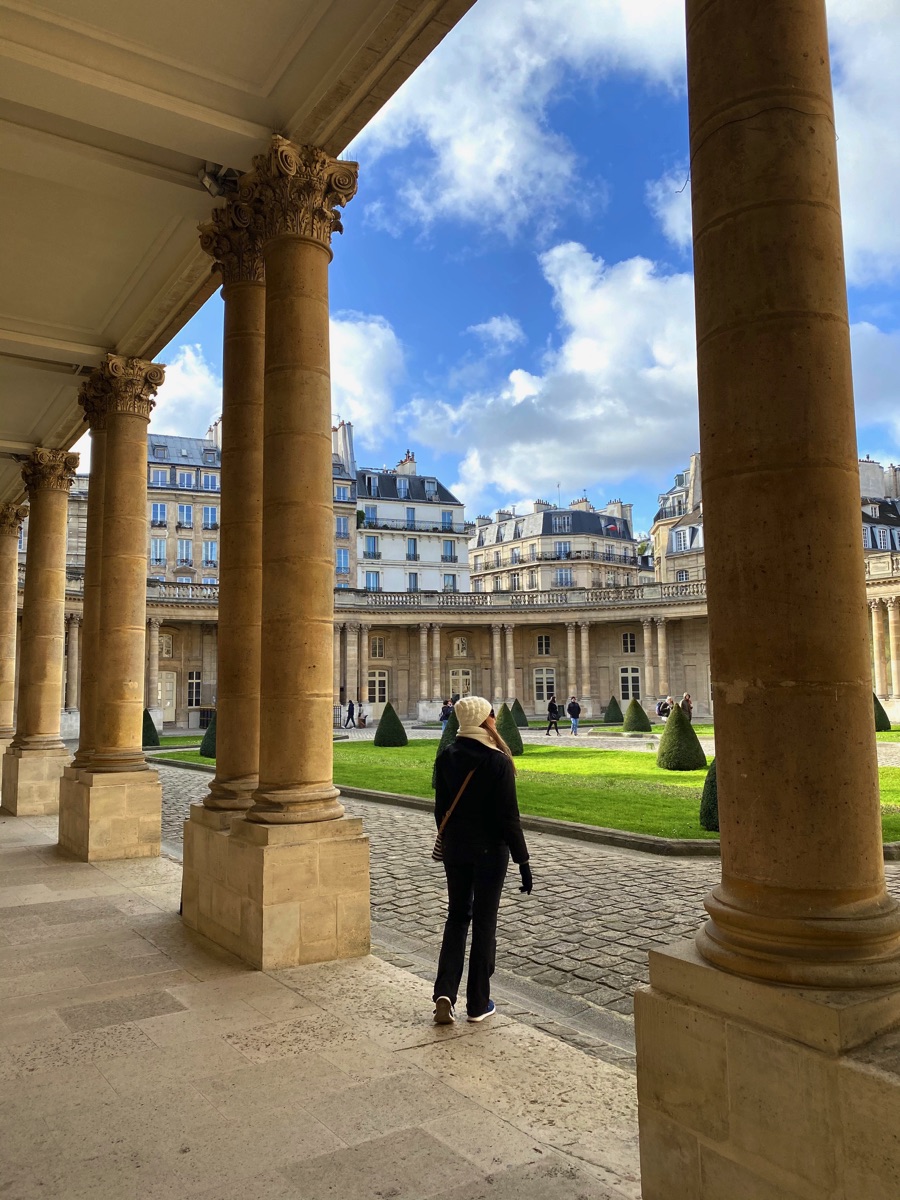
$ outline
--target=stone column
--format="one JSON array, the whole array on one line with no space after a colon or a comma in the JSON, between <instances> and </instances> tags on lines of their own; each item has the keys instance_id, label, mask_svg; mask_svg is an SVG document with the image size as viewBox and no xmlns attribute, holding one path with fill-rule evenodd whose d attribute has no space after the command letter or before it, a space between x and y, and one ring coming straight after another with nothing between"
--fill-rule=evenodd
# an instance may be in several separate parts
<instances>
[{"instance_id":1,"label":"stone column","mask_svg":"<svg viewBox=\"0 0 900 1200\"><path fill-rule=\"evenodd\" d=\"M419 701L426 701L430 700L428 651L428 623L421 623L419 627Z\"/></svg>"},{"instance_id":2,"label":"stone column","mask_svg":"<svg viewBox=\"0 0 900 1200\"><path fill-rule=\"evenodd\" d=\"M333 703L340 706L341 698L341 643L343 626L342 622L334 625L333 638Z\"/></svg>"},{"instance_id":3,"label":"stone column","mask_svg":"<svg viewBox=\"0 0 900 1200\"><path fill-rule=\"evenodd\" d=\"M328 281L332 233L341 229L337 210L355 194L357 165L336 160L320 148L296 145L277 135L240 181L234 210L243 227L252 229L262 245L266 284L259 781L245 819L233 819L230 833L212 830L197 863L210 862L209 891L185 878L184 920L256 967L264 969L366 954L369 949L369 847L359 819L345 818L332 777L332 718L328 669L333 653L334 571ZM348 660L348 696L357 681ZM225 862L225 872L216 874L216 863Z\"/></svg>"},{"instance_id":4,"label":"stone column","mask_svg":"<svg viewBox=\"0 0 900 1200\"><path fill-rule=\"evenodd\" d=\"M431 628L432 634L432 668L431 668L433 700L437 702L443 699L443 685L441 665L441 626L434 623Z\"/></svg>"},{"instance_id":5,"label":"stone column","mask_svg":"<svg viewBox=\"0 0 900 1200\"><path fill-rule=\"evenodd\" d=\"M160 634L161 620L157 618L149 618L147 622L147 658L146 681L146 708L150 711L160 709L159 682Z\"/></svg>"},{"instance_id":6,"label":"stone column","mask_svg":"<svg viewBox=\"0 0 900 1200\"><path fill-rule=\"evenodd\" d=\"M581 682L580 701L584 712L588 713L590 708L591 692L590 634L590 623L586 621L579 622L581 657Z\"/></svg>"},{"instance_id":7,"label":"stone column","mask_svg":"<svg viewBox=\"0 0 900 1200\"><path fill-rule=\"evenodd\" d=\"M217 265L223 279L222 294L224 311L220 525L221 560L219 579L216 713L216 772L203 806L224 814L217 824L209 817L209 826L224 828L232 814L249 809L259 778L261 616L262 582L263 398L264 388L266 295L261 240L246 224L246 214L231 201L213 211L211 222L201 226L201 246ZM186 870L192 868L185 847Z\"/></svg>"},{"instance_id":8,"label":"stone column","mask_svg":"<svg viewBox=\"0 0 900 1200\"><path fill-rule=\"evenodd\" d=\"M900 602L895 598L888 598L885 602L887 607L891 672L891 686L890 693L892 698L900 698Z\"/></svg>"},{"instance_id":9,"label":"stone column","mask_svg":"<svg viewBox=\"0 0 900 1200\"><path fill-rule=\"evenodd\" d=\"M650 987L635 996L644 1200L703 1194L703 1200L824 1195L844 1200L882 1191L881 1180L896 1177L896 1158L880 1170L867 1150L891 1141L900 1089L890 1047L871 1039L900 1020L900 909L885 889L859 499L859 485L825 0L774 0L747 6L728 0L686 0L700 430L722 879L705 902L710 918L693 942L651 953ZM862 1063L847 1053L867 1042Z\"/></svg>"},{"instance_id":10,"label":"stone column","mask_svg":"<svg viewBox=\"0 0 900 1200\"><path fill-rule=\"evenodd\" d=\"M59 811L59 780L70 758L60 738L61 696L63 672L66 542L68 494L79 457L61 450L39 448L24 463L22 472L29 499L29 531L22 618L21 657L16 732L4 755L2 774L3 809L16 815L45 815Z\"/></svg>"},{"instance_id":11,"label":"stone column","mask_svg":"<svg viewBox=\"0 0 900 1200\"><path fill-rule=\"evenodd\" d=\"M67 628L68 636L66 670L65 705L66 710L71 712L78 710L79 700L79 636L82 617L78 614L70 614L67 619Z\"/></svg>"},{"instance_id":12,"label":"stone column","mask_svg":"<svg viewBox=\"0 0 900 1200\"><path fill-rule=\"evenodd\" d=\"M359 656L359 704L363 705L368 703L369 644L370 626L366 624L360 624Z\"/></svg>"},{"instance_id":13,"label":"stone column","mask_svg":"<svg viewBox=\"0 0 900 1200\"><path fill-rule=\"evenodd\" d=\"M17 602L18 584L18 536L28 508L12 504L2 504L0 508L0 754L5 752L15 732L14 723L16 683Z\"/></svg>"},{"instance_id":14,"label":"stone column","mask_svg":"<svg viewBox=\"0 0 900 1200\"><path fill-rule=\"evenodd\" d=\"M881 600L871 600L869 604L871 615L872 637L872 649L874 669L873 680L874 691L879 698L885 698L888 693L886 675L885 648L885 633L884 616Z\"/></svg>"},{"instance_id":15,"label":"stone column","mask_svg":"<svg viewBox=\"0 0 900 1200\"><path fill-rule=\"evenodd\" d=\"M492 641L492 681L493 701L494 709L498 710L503 701L501 643L501 628L499 624L491 625Z\"/></svg>"},{"instance_id":16,"label":"stone column","mask_svg":"<svg viewBox=\"0 0 900 1200\"><path fill-rule=\"evenodd\" d=\"M359 700L358 664L359 658L359 624L355 622L349 622L345 624L346 640L346 665L345 702L353 701L356 706Z\"/></svg>"},{"instance_id":17,"label":"stone column","mask_svg":"<svg viewBox=\"0 0 900 1200\"><path fill-rule=\"evenodd\" d=\"M89 764L66 771L60 790L59 841L63 850L85 861L154 856L159 854L162 794L157 772L148 769L142 749L146 639L147 429L156 391L164 380L164 367L143 359L109 354L98 369L97 400L105 409L104 493L100 572L98 654L93 718L94 726Z\"/></svg>"},{"instance_id":18,"label":"stone column","mask_svg":"<svg viewBox=\"0 0 900 1200\"><path fill-rule=\"evenodd\" d=\"M658 685L660 696L668 696L670 687L669 678L669 666L667 632L667 618L661 617L655 619L657 630Z\"/></svg>"},{"instance_id":19,"label":"stone column","mask_svg":"<svg viewBox=\"0 0 900 1200\"><path fill-rule=\"evenodd\" d=\"M644 703L653 709L657 690L656 673L653 650L653 633L654 623L652 618L642 618L644 667L644 684L642 693L644 697Z\"/></svg>"},{"instance_id":20,"label":"stone column","mask_svg":"<svg viewBox=\"0 0 900 1200\"><path fill-rule=\"evenodd\" d=\"M568 703L568 696L577 695L577 673L576 634L576 623L567 621L566 625L567 639L567 686L565 703Z\"/></svg>"},{"instance_id":21,"label":"stone column","mask_svg":"<svg viewBox=\"0 0 900 1200\"><path fill-rule=\"evenodd\" d=\"M507 700L511 704L516 694L514 643L514 628L510 623L503 626L505 637L506 683Z\"/></svg>"}]
</instances>

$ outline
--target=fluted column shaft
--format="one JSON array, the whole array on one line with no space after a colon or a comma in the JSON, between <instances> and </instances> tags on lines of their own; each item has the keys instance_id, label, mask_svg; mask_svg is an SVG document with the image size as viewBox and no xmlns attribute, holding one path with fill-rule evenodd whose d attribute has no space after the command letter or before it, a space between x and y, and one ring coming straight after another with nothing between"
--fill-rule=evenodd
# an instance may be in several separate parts
<instances>
[{"instance_id":1,"label":"fluted column shaft","mask_svg":"<svg viewBox=\"0 0 900 1200\"><path fill-rule=\"evenodd\" d=\"M886 665L885 658L885 635L884 614L880 600L869 601L871 616L874 674L873 680L875 693L880 698L885 698L887 694Z\"/></svg>"},{"instance_id":2,"label":"fluted column shaft","mask_svg":"<svg viewBox=\"0 0 900 1200\"><path fill-rule=\"evenodd\" d=\"M343 626L341 623L334 626L333 639L333 700L335 704L340 704L341 673L341 645Z\"/></svg>"},{"instance_id":3,"label":"fluted column shaft","mask_svg":"<svg viewBox=\"0 0 900 1200\"><path fill-rule=\"evenodd\" d=\"M79 667L80 661L79 648L79 638L81 623L81 616L72 613L67 619L67 628L68 636L66 670L65 701L65 708L69 711L74 711L78 709L79 701Z\"/></svg>"},{"instance_id":4,"label":"fluted column shaft","mask_svg":"<svg viewBox=\"0 0 900 1200\"><path fill-rule=\"evenodd\" d=\"M80 690L79 744L72 765L80 768L89 765L96 738L97 673L100 656L100 600L106 447L105 410L88 387L82 401L90 428L91 457L88 490L85 544L85 567L81 639L82 660Z\"/></svg>"},{"instance_id":5,"label":"fluted column shaft","mask_svg":"<svg viewBox=\"0 0 900 1200\"><path fill-rule=\"evenodd\" d=\"M18 588L18 537L27 509L16 505L6 504L0 506L0 749L4 749L14 734L15 693L16 685L17 596Z\"/></svg>"},{"instance_id":6,"label":"fluted column shaft","mask_svg":"<svg viewBox=\"0 0 900 1200\"><path fill-rule=\"evenodd\" d=\"M577 664L576 641L576 623L567 621L566 625L567 639L567 696L577 695Z\"/></svg>"},{"instance_id":7,"label":"fluted column shaft","mask_svg":"<svg viewBox=\"0 0 900 1200\"><path fill-rule=\"evenodd\" d=\"M441 626L435 623L431 628L432 638L432 666L431 671L432 693L432 700L437 701L443 699L442 690L443 684L441 666Z\"/></svg>"},{"instance_id":8,"label":"fluted column shaft","mask_svg":"<svg viewBox=\"0 0 900 1200\"><path fill-rule=\"evenodd\" d=\"M360 624L359 656L359 705L367 704L369 698L368 691L369 659L369 644L370 626L366 624Z\"/></svg>"},{"instance_id":9,"label":"fluted column shaft","mask_svg":"<svg viewBox=\"0 0 900 1200\"><path fill-rule=\"evenodd\" d=\"M668 642L667 631L667 618L656 618L658 655L658 670L659 676L658 685L660 695L668 696L670 687L669 676Z\"/></svg>"},{"instance_id":10,"label":"fluted column shaft","mask_svg":"<svg viewBox=\"0 0 900 1200\"><path fill-rule=\"evenodd\" d=\"M900 909L885 892L862 547L859 531L859 486L829 50L824 0L774 0L738 8L731 0L687 0L687 27L698 373L709 628L715 714L722 882L705 901L711 918L698 933L698 948L709 961L726 970L782 983L835 988L900 980ZM797 712L815 713L814 722L798 723ZM803 547L802 553L784 556L783 546Z\"/></svg>"},{"instance_id":11,"label":"fluted column shaft","mask_svg":"<svg viewBox=\"0 0 900 1200\"><path fill-rule=\"evenodd\" d=\"M580 622L581 674L581 686L580 695L583 700L589 700L591 696L590 631L590 622Z\"/></svg>"},{"instance_id":12,"label":"fluted column shaft","mask_svg":"<svg viewBox=\"0 0 900 1200\"><path fill-rule=\"evenodd\" d=\"M502 672L501 625L491 625L492 641L492 686L494 706L496 710L502 703Z\"/></svg>"},{"instance_id":13,"label":"fluted column shaft","mask_svg":"<svg viewBox=\"0 0 900 1200\"><path fill-rule=\"evenodd\" d=\"M504 624L506 668L506 687L507 699L511 702L515 698L516 692L514 647L514 630L511 624Z\"/></svg>"},{"instance_id":14,"label":"fluted column shaft","mask_svg":"<svg viewBox=\"0 0 900 1200\"><path fill-rule=\"evenodd\" d=\"M642 622L643 638L644 678L643 695L646 703L652 703L657 693L656 673L653 650L653 632L654 624L652 619L644 619Z\"/></svg>"},{"instance_id":15,"label":"fluted column shaft","mask_svg":"<svg viewBox=\"0 0 900 1200\"><path fill-rule=\"evenodd\" d=\"M428 624L420 624L419 629L419 699L426 702L430 697L428 651Z\"/></svg>"},{"instance_id":16,"label":"fluted column shaft","mask_svg":"<svg viewBox=\"0 0 900 1200\"><path fill-rule=\"evenodd\" d=\"M161 620L157 618L150 618L147 622L147 659L146 708L151 709L159 707L159 667L160 633Z\"/></svg>"},{"instance_id":17,"label":"fluted column shaft","mask_svg":"<svg viewBox=\"0 0 900 1200\"><path fill-rule=\"evenodd\" d=\"M359 648L359 623L350 622L345 625L346 647L346 689L345 702L353 700L356 705L360 701L358 674Z\"/></svg>"},{"instance_id":18,"label":"fluted column shaft","mask_svg":"<svg viewBox=\"0 0 900 1200\"><path fill-rule=\"evenodd\" d=\"M888 614L889 647L890 651L891 675L891 686L890 693L893 698L900 698L900 602L895 598L888 598L886 602Z\"/></svg>"},{"instance_id":19,"label":"fluted column shaft","mask_svg":"<svg viewBox=\"0 0 900 1200\"><path fill-rule=\"evenodd\" d=\"M223 276L222 296L224 308L220 525L221 560L219 574L216 722L216 773L203 804L220 812L248 810L259 781L262 587L264 390L266 297L262 252L259 239L238 224L232 203L214 212L212 221L201 227L201 245L218 264ZM333 642L329 620L329 646Z\"/></svg>"},{"instance_id":20,"label":"fluted column shaft","mask_svg":"<svg viewBox=\"0 0 900 1200\"><path fill-rule=\"evenodd\" d=\"M11 746L24 749L63 750L60 734L61 697L63 670L66 544L68 493L79 457L61 451L40 449L34 452L23 469L29 500L29 531L23 603L20 674L16 732ZM146 538L146 515L141 537Z\"/></svg>"}]
</instances>

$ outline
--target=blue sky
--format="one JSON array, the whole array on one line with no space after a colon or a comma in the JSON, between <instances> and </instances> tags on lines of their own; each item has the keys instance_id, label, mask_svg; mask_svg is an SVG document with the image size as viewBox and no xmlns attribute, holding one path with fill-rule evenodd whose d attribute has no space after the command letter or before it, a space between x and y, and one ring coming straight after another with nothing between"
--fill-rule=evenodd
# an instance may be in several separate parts
<instances>
[{"instance_id":1,"label":"blue sky","mask_svg":"<svg viewBox=\"0 0 900 1200\"><path fill-rule=\"evenodd\" d=\"M687 116L684 83L683 0L479 0L475 7L346 153L360 161L360 192L347 209L331 272L333 412L354 422L359 465L394 465L411 447L423 472L434 473L465 500L470 515L539 498L571 500L585 492L596 505L616 496L634 503L636 528L648 529L658 497L698 444L687 176ZM833 0L829 3L861 454L900 461L900 234L895 201L900 187L900 143L894 137L900 100L900 0ZM222 309L217 296L187 325L160 357L169 367L152 425L161 432L201 434L219 410Z\"/></svg>"}]
</instances>

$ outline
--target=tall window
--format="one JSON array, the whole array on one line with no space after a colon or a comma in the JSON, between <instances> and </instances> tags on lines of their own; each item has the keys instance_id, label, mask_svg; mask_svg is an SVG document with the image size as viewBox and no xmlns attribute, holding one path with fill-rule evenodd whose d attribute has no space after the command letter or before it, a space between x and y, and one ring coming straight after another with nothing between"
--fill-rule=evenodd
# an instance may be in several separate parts
<instances>
[{"instance_id":1,"label":"tall window","mask_svg":"<svg viewBox=\"0 0 900 1200\"><path fill-rule=\"evenodd\" d=\"M368 495L374 496L378 496L378 477L375 475L366 475L364 482L365 490Z\"/></svg>"},{"instance_id":2,"label":"tall window","mask_svg":"<svg viewBox=\"0 0 900 1200\"><path fill-rule=\"evenodd\" d=\"M408 528L415 528L415 507L406 507L406 524Z\"/></svg>"},{"instance_id":3,"label":"tall window","mask_svg":"<svg viewBox=\"0 0 900 1200\"><path fill-rule=\"evenodd\" d=\"M883 550L886 550L890 548L889 534L888 530L883 528L878 528L877 535L878 547Z\"/></svg>"},{"instance_id":4,"label":"tall window","mask_svg":"<svg viewBox=\"0 0 900 1200\"><path fill-rule=\"evenodd\" d=\"M195 473L192 471L178 471L178 486L182 488L193 488L195 484Z\"/></svg>"},{"instance_id":5,"label":"tall window","mask_svg":"<svg viewBox=\"0 0 900 1200\"><path fill-rule=\"evenodd\" d=\"M166 538L152 538L150 544L150 550L151 564L156 565L162 565L166 563Z\"/></svg>"},{"instance_id":6,"label":"tall window","mask_svg":"<svg viewBox=\"0 0 900 1200\"><path fill-rule=\"evenodd\" d=\"M366 535L365 542L364 557L368 559L377 559L381 557L379 550L379 539L377 535Z\"/></svg>"},{"instance_id":7,"label":"tall window","mask_svg":"<svg viewBox=\"0 0 900 1200\"><path fill-rule=\"evenodd\" d=\"M188 686L187 703L189 708L195 708L200 707L201 699L201 672L198 670L188 671Z\"/></svg>"},{"instance_id":8,"label":"tall window","mask_svg":"<svg viewBox=\"0 0 900 1200\"><path fill-rule=\"evenodd\" d=\"M457 637L453 639L453 657L467 657L468 649L468 639L465 637Z\"/></svg>"},{"instance_id":9,"label":"tall window","mask_svg":"<svg viewBox=\"0 0 900 1200\"><path fill-rule=\"evenodd\" d=\"M377 519L377 505L365 505L365 523L368 525L374 525Z\"/></svg>"},{"instance_id":10,"label":"tall window","mask_svg":"<svg viewBox=\"0 0 900 1200\"><path fill-rule=\"evenodd\" d=\"M167 486L169 483L169 473L168 469L151 469L150 476L150 482L152 486Z\"/></svg>"},{"instance_id":11,"label":"tall window","mask_svg":"<svg viewBox=\"0 0 900 1200\"><path fill-rule=\"evenodd\" d=\"M534 679L534 697L536 703L547 703L550 697L555 694L555 669L551 667L540 667L534 669L533 675Z\"/></svg>"},{"instance_id":12,"label":"tall window","mask_svg":"<svg viewBox=\"0 0 900 1200\"><path fill-rule=\"evenodd\" d=\"M418 539L414 537L407 538L406 547L406 557L407 561L418 561L419 557L418 546Z\"/></svg>"},{"instance_id":13,"label":"tall window","mask_svg":"<svg viewBox=\"0 0 900 1200\"><path fill-rule=\"evenodd\" d=\"M533 589L538 587L538 580L537 571L532 570L528 572L528 587Z\"/></svg>"},{"instance_id":14,"label":"tall window","mask_svg":"<svg viewBox=\"0 0 900 1200\"><path fill-rule=\"evenodd\" d=\"M218 583L218 579L214 576L205 576L201 579L201 583L208 585L214 585Z\"/></svg>"},{"instance_id":15,"label":"tall window","mask_svg":"<svg viewBox=\"0 0 900 1200\"><path fill-rule=\"evenodd\" d=\"M476 555L474 558L473 569L476 573L482 571L483 567L483 555Z\"/></svg>"},{"instance_id":16,"label":"tall window","mask_svg":"<svg viewBox=\"0 0 900 1200\"><path fill-rule=\"evenodd\" d=\"M493 577L492 581L493 591L496 592L500 592L502 582L501 577L498 575Z\"/></svg>"},{"instance_id":17,"label":"tall window","mask_svg":"<svg viewBox=\"0 0 900 1200\"><path fill-rule=\"evenodd\" d=\"M177 561L178 565L193 565L193 542L189 539L178 539L177 544Z\"/></svg>"},{"instance_id":18,"label":"tall window","mask_svg":"<svg viewBox=\"0 0 900 1200\"><path fill-rule=\"evenodd\" d=\"M175 582L181 584L190 584L194 582L191 576L180 575L176 575Z\"/></svg>"},{"instance_id":19,"label":"tall window","mask_svg":"<svg viewBox=\"0 0 900 1200\"><path fill-rule=\"evenodd\" d=\"M334 499L337 501L349 501L350 497L350 490L348 485L335 485L334 494Z\"/></svg>"},{"instance_id":20,"label":"tall window","mask_svg":"<svg viewBox=\"0 0 900 1200\"><path fill-rule=\"evenodd\" d=\"M573 570L570 568L557 568L554 572L554 587L573 587Z\"/></svg>"},{"instance_id":21,"label":"tall window","mask_svg":"<svg viewBox=\"0 0 900 1200\"><path fill-rule=\"evenodd\" d=\"M511 548L510 555L510 564L518 564L521 560L521 552L520 548Z\"/></svg>"},{"instance_id":22,"label":"tall window","mask_svg":"<svg viewBox=\"0 0 900 1200\"><path fill-rule=\"evenodd\" d=\"M185 528L193 528L193 506L189 504L178 504L178 525Z\"/></svg>"},{"instance_id":23,"label":"tall window","mask_svg":"<svg viewBox=\"0 0 900 1200\"><path fill-rule=\"evenodd\" d=\"M210 529L218 528L218 506L210 506L208 505L203 507L203 528Z\"/></svg>"},{"instance_id":24,"label":"tall window","mask_svg":"<svg viewBox=\"0 0 900 1200\"><path fill-rule=\"evenodd\" d=\"M388 694L387 689L387 670L369 670L368 677L367 697L369 705L378 703L381 704L386 703Z\"/></svg>"},{"instance_id":25,"label":"tall window","mask_svg":"<svg viewBox=\"0 0 900 1200\"><path fill-rule=\"evenodd\" d=\"M521 590L521 575L517 572L511 573L509 578L510 582L509 585L510 591L517 592Z\"/></svg>"},{"instance_id":26,"label":"tall window","mask_svg":"<svg viewBox=\"0 0 900 1200\"><path fill-rule=\"evenodd\" d=\"M621 700L626 701L633 699L640 699L640 668L636 667L622 667L620 670L620 678Z\"/></svg>"},{"instance_id":27,"label":"tall window","mask_svg":"<svg viewBox=\"0 0 900 1200\"><path fill-rule=\"evenodd\" d=\"M478 578L473 581L473 591L476 593L482 593L484 590L484 583L483 579Z\"/></svg>"},{"instance_id":28,"label":"tall window","mask_svg":"<svg viewBox=\"0 0 900 1200\"><path fill-rule=\"evenodd\" d=\"M18 549L21 553L25 548L24 531L24 525L20 525L18 531Z\"/></svg>"},{"instance_id":29,"label":"tall window","mask_svg":"<svg viewBox=\"0 0 900 1200\"><path fill-rule=\"evenodd\" d=\"M494 551L492 555L492 563L495 568L499 567L501 564L501 555L500 551Z\"/></svg>"},{"instance_id":30,"label":"tall window","mask_svg":"<svg viewBox=\"0 0 900 1200\"><path fill-rule=\"evenodd\" d=\"M863 527L862 532L862 540L864 548L869 548L870 543L869 540L869 532L867 527Z\"/></svg>"},{"instance_id":31,"label":"tall window","mask_svg":"<svg viewBox=\"0 0 900 1200\"><path fill-rule=\"evenodd\" d=\"M537 652L538 656L546 656L551 654L551 639L550 635L538 635L537 640Z\"/></svg>"},{"instance_id":32,"label":"tall window","mask_svg":"<svg viewBox=\"0 0 900 1200\"><path fill-rule=\"evenodd\" d=\"M623 653L636 653L636 637L635 633L631 632L622 634L622 647Z\"/></svg>"},{"instance_id":33,"label":"tall window","mask_svg":"<svg viewBox=\"0 0 900 1200\"><path fill-rule=\"evenodd\" d=\"M568 541L556 541L554 544L554 553L557 558L568 558L571 552L571 543Z\"/></svg>"},{"instance_id":34,"label":"tall window","mask_svg":"<svg viewBox=\"0 0 900 1200\"><path fill-rule=\"evenodd\" d=\"M417 572L410 572L407 577L407 592L418 592L419 588L419 577Z\"/></svg>"},{"instance_id":35,"label":"tall window","mask_svg":"<svg viewBox=\"0 0 900 1200\"><path fill-rule=\"evenodd\" d=\"M217 473L210 473L204 472L202 476L202 486L203 490L219 491L219 477Z\"/></svg>"},{"instance_id":36,"label":"tall window","mask_svg":"<svg viewBox=\"0 0 900 1200\"><path fill-rule=\"evenodd\" d=\"M349 549L345 548L338 548L336 551L336 574L341 575L349 574Z\"/></svg>"},{"instance_id":37,"label":"tall window","mask_svg":"<svg viewBox=\"0 0 900 1200\"><path fill-rule=\"evenodd\" d=\"M689 534L687 530L676 530L674 534L674 552L686 551L689 547Z\"/></svg>"},{"instance_id":38,"label":"tall window","mask_svg":"<svg viewBox=\"0 0 900 1200\"><path fill-rule=\"evenodd\" d=\"M472 673L470 669L466 668L455 668L450 670L449 676L450 680L450 689L451 695L467 696L472 694Z\"/></svg>"},{"instance_id":39,"label":"tall window","mask_svg":"<svg viewBox=\"0 0 900 1200\"><path fill-rule=\"evenodd\" d=\"M370 651L370 657L383 659L385 656L385 642L383 636L374 636L371 638Z\"/></svg>"},{"instance_id":40,"label":"tall window","mask_svg":"<svg viewBox=\"0 0 900 1200\"><path fill-rule=\"evenodd\" d=\"M454 552L455 549L453 539L444 539L442 543L442 562L455 562L458 558Z\"/></svg>"},{"instance_id":41,"label":"tall window","mask_svg":"<svg viewBox=\"0 0 900 1200\"><path fill-rule=\"evenodd\" d=\"M335 527L336 537L344 539L349 538L349 518L346 516L338 516L335 520Z\"/></svg>"},{"instance_id":42,"label":"tall window","mask_svg":"<svg viewBox=\"0 0 900 1200\"><path fill-rule=\"evenodd\" d=\"M453 514L452 510L442 510L441 519L442 528L446 530L452 530L453 526Z\"/></svg>"},{"instance_id":43,"label":"tall window","mask_svg":"<svg viewBox=\"0 0 900 1200\"><path fill-rule=\"evenodd\" d=\"M203 565L208 567L217 565L218 557L218 542L210 540L203 543Z\"/></svg>"},{"instance_id":44,"label":"tall window","mask_svg":"<svg viewBox=\"0 0 900 1200\"><path fill-rule=\"evenodd\" d=\"M170 633L159 633L159 656L162 658L173 658L173 635Z\"/></svg>"},{"instance_id":45,"label":"tall window","mask_svg":"<svg viewBox=\"0 0 900 1200\"><path fill-rule=\"evenodd\" d=\"M567 533L571 532L572 527L570 514L562 514L551 516L551 530L553 534Z\"/></svg>"},{"instance_id":46,"label":"tall window","mask_svg":"<svg viewBox=\"0 0 900 1200\"><path fill-rule=\"evenodd\" d=\"M167 523L167 505L164 503L153 503L151 507L151 524L157 526L165 526Z\"/></svg>"},{"instance_id":47,"label":"tall window","mask_svg":"<svg viewBox=\"0 0 900 1200\"><path fill-rule=\"evenodd\" d=\"M405 499L409 493L409 480L404 476L399 476L397 479L397 492L398 498Z\"/></svg>"},{"instance_id":48,"label":"tall window","mask_svg":"<svg viewBox=\"0 0 900 1200\"><path fill-rule=\"evenodd\" d=\"M443 574L443 592L457 592L457 578L456 574Z\"/></svg>"},{"instance_id":49,"label":"tall window","mask_svg":"<svg viewBox=\"0 0 900 1200\"><path fill-rule=\"evenodd\" d=\"M676 582L687 582L689 579L689 572L686 570L678 570L676 573Z\"/></svg>"},{"instance_id":50,"label":"tall window","mask_svg":"<svg viewBox=\"0 0 900 1200\"><path fill-rule=\"evenodd\" d=\"M377 592L381 590L380 576L380 572L376 571L367 571L365 574L365 590L373 592Z\"/></svg>"}]
</instances>

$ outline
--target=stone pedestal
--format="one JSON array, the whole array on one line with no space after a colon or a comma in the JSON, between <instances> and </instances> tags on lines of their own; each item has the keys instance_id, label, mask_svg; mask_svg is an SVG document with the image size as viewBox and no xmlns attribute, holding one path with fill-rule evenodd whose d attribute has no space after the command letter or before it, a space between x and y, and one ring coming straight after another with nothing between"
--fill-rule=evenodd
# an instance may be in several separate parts
<instances>
[{"instance_id":1,"label":"stone pedestal","mask_svg":"<svg viewBox=\"0 0 900 1200\"><path fill-rule=\"evenodd\" d=\"M184 832L183 918L186 924L259 969L271 969L366 955L370 948L369 886L369 846L360 819L350 818L296 824L266 825L247 821L242 814L216 811L194 804Z\"/></svg>"},{"instance_id":2,"label":"stone pedestal","mask_svg":"<svg viewBox=\"0 0 900 1200\"><path fill-rule=\"evenodd\" d=\"M795 989L727 975L702 959L691 941L650 954L650 986L635 995L643 1199L657 1200L894 1200L900 1175L900 1140L896 1133L896 1117L900 1109L900 1034L877 1034L900 1021L900 994L895 988L836 991Z\"/></svg>"},{"instance_id":3,"label":"stone pedestal","mask_svg":"<svg viewBox=\"0 0 900 1200\"><path fill-rule=\"evenodd\" d=\"M62 851L84 861L149 857L156 857L160 853L162 792L158 774L150 769L118 772L96 772L67 766L60 783L59 845Z\"/></svg>"},{"instance_id":4,"label":"stone pedestal","mask_svg":"<svg viewBox=\"0 0 900 1200\"><path fill-rule=\"evenodd\" d=\"M19 817L53 815L58 811L58 798L59 780L71 760L67 751L62 746L44 749L7 745L2 764L2 811Z\"/></svg>"}]
</instances>

